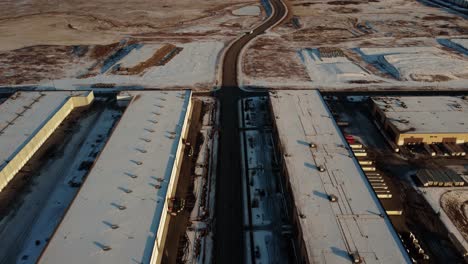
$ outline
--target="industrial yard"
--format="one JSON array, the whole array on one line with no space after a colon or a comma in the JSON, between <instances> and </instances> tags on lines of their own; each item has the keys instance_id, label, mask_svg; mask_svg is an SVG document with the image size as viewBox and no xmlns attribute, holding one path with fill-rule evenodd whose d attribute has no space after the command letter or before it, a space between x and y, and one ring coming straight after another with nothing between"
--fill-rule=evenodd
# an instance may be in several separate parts
<instances>
[{"instance_id":1,"label":"industrial yard","mask_svg":"<svg viewBox=\"0 0 468 264\"><path fill-rule=\"evenodd\" d=\"M204 0L120 1L112 0L82 1L8 0L0 2L0 246L0 264L123 263L257 264L276 263L386 263L459 264L468 262L468 0L321 0Z\"/></svg>"},{"instance_id":2,"label":"industrial yard","mask_svg":"<svg viewBox=\"0 0 468 264\"><path fill-rule=\"evenodd\" d=\"M93 92L19 92L2 98L2 122L10 126L3 129L0 144L10 145L16 141L29 150L36 141L43 142L32 156L18 165L20 169L12 179L7 173L14 164L15 156L11 156L11 162L1 165L2 191L0 197L0 229L4 246L0 254L0 263L61 263L72 251L82 256L83 252L109 251L113 246L118 258L164 259L173 263L177 254L163 255L165 236L160 235L159 248L146 245L146 228L157 228L152 231L182 238L171 241L166 250L176 252L179 246L192 248L190 255L179 258L201 259L211 257L213 240L210 226L213 216L214 177L212 165L216 143L217 133L212 129L216 122L216 101L209 97L192 97L190 91L177 91L160 91L111 93L92 98ZM130 239L125 251L116 249L123 241L107 232L88 232L93 222L96 230L116 229L127 234L125 240ZM83 106L71 111L61 122L59 118L69 102L81 97L90 99L89 106ZM27 133L27 125L38 134L31 133L32 141L19 135L14 136L9 131L15 126L22 126ZM144 161L144 155L151 159L154 151L165 151L175 152L167 155L168 160L160 159L161 164ZM11 121L11 114L23 104L30 105L22 115L16 117L15 125ZM94 257L75 258L79 263L88 262L95 258L107 261L114 256L108 254ZM34 111L38 122L47 124L41 130L34 129L35 123L25 122ZM131 142L126 129L136 130L139 125L142 132ZM158 148L146 147L152 142L151 136L156 134L159 126L161 140L154 141ZM140 214L137 225L125 214L112 212L112 210L128 211L128 216ZM115 177L117 171L121 171L120 181L114 178L111 186L106 178L106 170L110 172L109 177ZM57 127L49 135L42 132L48 128L49 123L58 121ZM69 224L80 234L75 237L66 229ZM119 155L122 160L118 161L112 153L122 153L129 150L128 155ZM190 227L188 221L192 209L191 223L199 222L195 229ZM131 211L142 209L148 214L145 219L141 213ZM192 170L200 177L195 181L191 176ZM183 240L186 231L193 241ZM146 115L147 119L135 118L131 115ZM97 203L85 202L99 196ZM57 255L55 247L61 248L62 256ZM163 117L164 113L171 113L175 118ZM80 251L74 239L82 242ZM66 245L72 245L71 251L67 252ZM142 226L142 233L138 233L137 226ZM176 227L178 231L169 229L169 225ZM153 219L154 212L158 212L159 216ZM154 192L159 193L156 200L153 196ZM80 215L87 219L85 225ZM170 144L181 141L185 144ZM138 242L146 247L137 246ZM154 205L156 209L147 209ZM38 117L44 116L45 121Z\"/></svg>"},{"instance_id":3,"label":"industrial yard","mask_svg":"<svg viewBox=\"0 0 468 264\"><path fill-rule=\"evenodd\" d=\"M358 142L365 147L367 159L375 162L374 171L365 173L369 180L380 179L384 182L391 197L382 198L381 201L397 231L402 235L413 234L427 257L423 262L436 263L449 259L453 263L460 263L467 249L464 224L466 217L463 205L466 201L466 179L468 160L464 154L468 149L464 140L452 141L436 137L445 130L452 137L460 130L450 124L461 126L460 119L450 115L444 118L436 118L431 121L418 116L432 113L433 117L447 113L456 108L456 102L464 103L464 96L391 96L387 97L377 96L345 96L341 97L327 96L327 102L343 132L353 143ZM411 130L406 129L401 133L416 133L414 137L399 143L389 126L381 123L382 119L372 110L376 103L384 105L385 113L394 123L406 116L408 122L400 122L399 125L416 128ZM420 128L424 130L430 142L414 140ZM466 107L460 107L454 114L460 114L465 118ZM405 247L411 245L409 237L405 237ZM398 214L390 214L387 208L398 211ZM432 149L442 149L446 152L436 152ZM402 118L389 117L393 114L398 115ZM411 121L411 113L417 118ZM395 103L394 108L390 107L391 102ZM460 150L456 152L451 144ZM360 152L356 151L354 155L359 156ZM349 115L351 109L353 109L353 114ZM436 109L442 109L439 113Z\"/></svg>"}]
</instances>

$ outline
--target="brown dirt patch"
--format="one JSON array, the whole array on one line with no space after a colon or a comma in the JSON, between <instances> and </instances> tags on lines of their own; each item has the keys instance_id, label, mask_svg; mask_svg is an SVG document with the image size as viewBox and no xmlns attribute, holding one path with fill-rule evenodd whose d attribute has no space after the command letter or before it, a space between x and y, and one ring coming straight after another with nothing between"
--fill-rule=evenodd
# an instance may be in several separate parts
<instances>
[{"instance_id":1,"label":"brown dirt patch","mask_svg":"<svg viewBox=\"0 0 468 264\"><path fill-rule=\"evenodd\" d=\"M353 1L344 1L338 0L340 1L332 1L327 3L330 5L357 5L362 3L363 2Z\"/></svg>"},{"instance_id":2,"label":"brown dirt patch","mask_svg":"<svg viewBox=\"0 0 468 264\"><path fill-rule=\"evenodd\" d=\"M84 68L90 62L88 46L62 46L40 45L0 53L0 85L10 85L30 83L35 83L39 81L54 78L59 78L72 76Z\"/></svg>"},{"instance_id":3,"label":"brown dirt patch","mask_svg":"<svg viewBox=\"0 0 468 264\"><path fill-rule=\"evenodd\" d=\"M438 15L429 15L424 17L423 16L422 20L431 21L437 20L448 21L458 20L459 19L458 17L454 17Z\"/></svg>"},{"instance_id":4,"label":"brown dirt patch","mask_svg":"<svg viewBox=\"0 0 468 264\"><path fill-rule=\"evenodd\" d=\"M295 50L286 47L278 44L278 40L272 39L258 39L248 50L244 56L243 61L243 67L244 71L249 77L260 78L283 78L292 79L300 81L311 81Z\"/></svg>"},{"instance_id":5,"label":"brown dirt patch","mask_svg":"<svg viewBox=\"0 0 468 264\"><path fill-rule=\"evenodd\" d=\"M311 2L308 2L304 3L296 3L291 5L294 6L301 6L306 7L316 4L317 4L319 3Z\"/></svg>"},{"instance_id":6,"label":"brown dirt patch","mask_svg":"<svg viewBox=\"0 0 468 264\"><path fill-rule=\"evenodd\" d=\"M451 80L451 78L447 76L443 75L437 75L439 74L431 75L415 74L411 74L410 77L412 80L416 81L435 82L443 82Z\"/></svg>"},{"instance_id":7,"label":"brown dirt patch","mask_svg":"<svg viewBox=\"0 0 468 264\"><path fill-rule=\"evenodd\" d=\"M114 44L106 45L96 45L93 49L91 54L91 58L95 59L99 59L103 58L107 56L114 50L119 46L119 43L112 43Z\"/></svg>"},{"instance_id":8,"label":"brown dirt patch","mask_svg":"<svg viewBox=\"0 0 468 264\"><path fill-rule=\"evenodd\" d=\"M344 7L334 7L329 9L330 10L337 13L343 13L347 14L360 12L360 9L356 8Z\"/></svg>"}]
</instances>

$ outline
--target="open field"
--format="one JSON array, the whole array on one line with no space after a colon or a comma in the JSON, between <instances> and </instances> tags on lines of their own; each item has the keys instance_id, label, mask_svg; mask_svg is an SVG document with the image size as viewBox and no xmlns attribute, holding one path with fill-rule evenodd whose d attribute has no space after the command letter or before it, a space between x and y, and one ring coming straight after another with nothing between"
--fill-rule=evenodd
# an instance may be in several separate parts
<instances>
[{"instance_id":1,"label":"open field","mask_svg":"<svg viewBox=\"0 0 468 264\"><path fill-rule=\"evenodd\" d=\"M266 15L258 2L251 0L209 1L198 1L196 5L187 0L149 2L144 0L121 1L117 0L102 0L91 2L76 0L70 0L55 2L41 0L17 2L8 0L0 3L0 70L0 86L19 85L39 85L55 87L54 81L67 79L66 89L74 89L74 85L83 86L98 80L104 82L114 82L120 84L159 86L192 86L211 89L216 71L213 65L217 63L222 49L228 42L261 22ZM167 69L158 64L160 60L152 58L154 47L170 44L178 47L188 45L187 51L181 51L181 56L173 54L177 65L172 65ZM145 75L132 78L109 78L110 70L119 60L125 67L147 61L141 72L135 70L138 74ZM188 68L193 72L191 76L173 76L172 68ZM204 46L204 43L218 43L214 46L210 45ZM184 81L173 81L173 79L183 79ZM193 50L194 45L200 47ZM154 82L153 76L159 80ZM205 67L210 72L204 72ZM159 78L162 73L165 78ZM193 81L186 79L194 77Z\"/></svg>"},{"instance_id":2,"label":"open field","mask_svg":"<svg viewBox=\"0 0 468 264\"><path fill-rule=\"evenodd\" d=\"M468 27L464 16L442 8L428 6L416 0L408 1L397 0L383 1L378 0L336 1L292 1L287 1L290 11L288 18L283 24L254 41L244 54L243 69L244 75L239 78L244 85L261 86L272 88L278 87L299 88L319 88L324 90L359 89L366 83L365 89L406 89L410 88L429 89L436 87L440 89L463 89L468 77L464 71L468 59L465 46L468 36ZM356 73L356 67L352 66L342 69L340 63L327 63L330 71L311 71L315 63L303 54L305 49L332 48L341 49L345 58L364 70L364 76L348 78ZM398 48L396 47L430 49L431 51L415 55L399 54L384 54L389 64L398 69L401 79L382 71L364 57L360 50L366 48ZM323 64L319 55L317 60Z\"/></svg>"},{"instance_id":3,"label":"open field","mask_svg":"<svg viewBox=\"0 0 468 264\"><path fill-rule=\"evenodd\" d=\"M2 42L0 46L1 51L36 45L70 45L109 44L132 35L166 32L170 32L176 28L187 27L191 25L203 25L203 22L211 21L210 26L222 28L227 26L220 23L240 23L250 18L233 16L231 11L257 1L245 0L217 1L203 0L194 5L192 1L186 0L171 1L167 0L152 2L141 0L122 1L118 0L100 0L91 2L82 0L48 1L44 0L22 1L7 0L0 3L0 38Z\"/></svg>"}]
</instances>

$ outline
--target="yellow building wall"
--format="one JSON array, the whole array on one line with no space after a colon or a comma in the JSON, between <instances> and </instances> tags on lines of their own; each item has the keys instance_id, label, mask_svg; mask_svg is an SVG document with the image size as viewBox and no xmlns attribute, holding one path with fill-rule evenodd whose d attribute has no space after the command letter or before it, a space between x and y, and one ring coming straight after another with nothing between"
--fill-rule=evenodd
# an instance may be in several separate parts
<instances>
[{"instance_id":1,"label":"yellow building wall","mask_svg":"<svg viewBox=\"0 0 468 264\"><path fill-rule=\"evenodd\" d=\"M443 142L444 138L456 138L456 143L459 144L463 143L468 142L468 133L420 133L416 134L412 133L402 133L386 118L385 113L374 104L373 104L372 108L372 112L377 121L383 124L383 128L388 132L392 132L397 137L393 139L391 135L390 137L399 146L405 145L404 144L405 139L416 138L422 138L422 142L429 144L434 143L438 143Z\"/></svg>"},{"instance_id":2,"label":"yellow building wall","mask_svg":"<svg viewBox=\"0 0 468 264\"><path fill-rule=\"evenodd\" d=\"M94 98L93 92L89 92L87 96L73 96L67 99L65 103L61 107L47 122L12 159L0 172L0 191L4 189L7 185L36 152L67 116L74 108L90 104Z\"/></svg>"},{"instance_id":3,"label":"yellow building wall","mask_svg":"<svg viewBox=\"0 0 468 264\"><path fill-rule=\"evenodd\" d=\"M423 142L429 144L434 143L438 143L442 142L446 138L456 138L456 143L459 144L463 143L468 142L468 133L466 134L461 133L457 134L448 133L446 134L400 134L398 137L397 144L401 146L402 145L404 145L405 139L416 138L422 138Z\"/></svg>"},{"instance_id":4,"label":"yellow building wall","mask_svg":"<svg viewBox=\"0 0 468 264\"><path fill-rule=\"evenodd\" d=\"M180 170L183 158L183 151L186 146L182 143L187 137L189 129L190 118L192 113L192 107L191 92L190 95L189 102L187 106L187 110L182 129L181 136L179 140L172 171L171 177L168 185L168 189L166 195L158 229L156 237L150 262L152 264L161 263L169 226L169 221L170 217L168 213L168 199L175 196L176 192L176 187L178 182Z\"/></svg>"}]
</instances>

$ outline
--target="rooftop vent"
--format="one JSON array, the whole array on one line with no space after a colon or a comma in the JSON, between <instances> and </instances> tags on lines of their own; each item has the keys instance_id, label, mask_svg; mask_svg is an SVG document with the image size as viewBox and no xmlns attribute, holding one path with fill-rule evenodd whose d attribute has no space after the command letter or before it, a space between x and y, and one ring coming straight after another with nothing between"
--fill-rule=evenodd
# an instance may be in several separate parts
<instances>
[{"instance_id":1,"label":"rooftop vent","mask_svg":"<svg viewBox=\"0 0 468 264\"><path fill-rule=\"evenodd\" d=\"M398 121L401 123L406 124L410 123L409 122L409 121L405 119L402 119Z\"/></svg>"},{"instance_id":2,"label":"rooftop vent","mask_svg":"<svg viewBox=\"0 0 468 264\"><path fill-rule=\"evenodd\" d=\"M127 175L132 178L137 178L138 176L134 174L130 173L124 173Z\"/></svg>"},{"instance_id":3,"label":"rooftop vent","mask_svg":"<svg viewBox=\"0 0 468 264\"><path fill-rule=\"evenodd\" d=\"M102 247L103 252L104 251L108 251L112 249L110 246L104 245Z\"/></svg>"},{"instance_id":4,"label":"rooftop vent","mask_svg":"<svg viewBox=\"0 0 468 264\"><path fill-rule=\"evenodd\" d=\"M327 196L329 197L328 198L330 202L337 202L338 201L338 197L336 195L332 194L331 194Z\"/></svg>"},{"instance_id":5,"label":"rooftop vent","mask_svg":"<svg viewBox=\"0 0 468 264\"><path fill-rule=\"evenodd\" d=\"M350 254L350 256L352 260L353 263L362 263L363 261L361 257L358 252L354 252Z\"/></svg>"}]
</instances>

